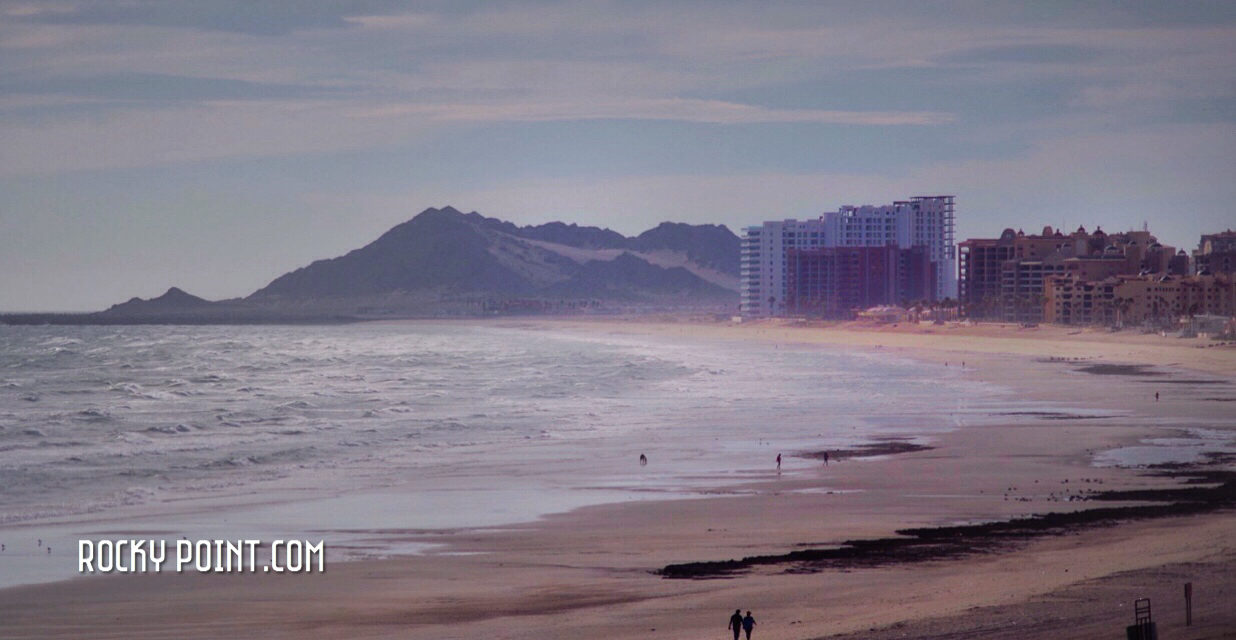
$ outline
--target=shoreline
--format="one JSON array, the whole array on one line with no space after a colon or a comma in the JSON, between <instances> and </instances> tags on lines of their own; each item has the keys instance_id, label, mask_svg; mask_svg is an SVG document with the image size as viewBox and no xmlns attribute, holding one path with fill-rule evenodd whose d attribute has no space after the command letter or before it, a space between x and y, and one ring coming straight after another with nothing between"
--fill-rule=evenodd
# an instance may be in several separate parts
<instances>
[{"instance_id":1,"label":"shoreline","mask_svg":"<svg viewBox=\"0 0 1236 640\"><path fill-rule=\"evenodd\" d=\"M573 320L496 320L524 328L671 336L689 331L693 338L756 339L781 345L828 344L890 352L926 363L960 365L954 355L966 354L966 375L998 384L1021 384L1030 398L1049 399L1054 405L1095 407L1114 413L1115 420L1080 420L1075 416L992 416L988 423L933 435L931 449L873 461L848 460L810 478L750 482L751 495L595 505L494 531L468 530L440 534L449 554L380 560L360 560L333 566L329 580L294 580L267 597L273 605L241 610L241 619L266 619L290 636L339 637L346 629L365 628L372 637L396 637L413 627L448 637L480 637L501 631L503 615L519 615L531 631L502 637L534 638L539 624L582 639L615 617L635 614L677 637L712 637L691 631L722 602L744 597L766 616L763 637L816 638L828 633L949 615L958 605L990 606L991 594L975 593L944 602L932 598L901 613L875 610L850 596L820 598L800 583L807 576L765 572L703 585L667 585L647 572L675 561L716 559L718 551L771 550L786 543L836 542L956 519L1020 514L1042 503L993 501L992 461L1003 460L1001 472L1032 482L1071 474L1102 477L1106 487L1152 488L1166 485L1126 469L1092 468L1086 452L1134 442L1166 427L1140 422L1142 414L1188 413L1193 421L1231 430L1236 425L1220 422L1222 403L1175 397L1194 385L1168 384L1163 404L1149 399L1150 388L1122 377L1061 372L1075 358L1103 359L1222 376L1230 383L1231 351L1218 348L1196 368L1180 362L1180 346L1047 337L1026 338L902 332L750 325L585 321ZM918 586L969 574L991 563L1017 565L1062 542L1048 539L1009 553L936 562L910 569ZM85 601L101 597L83 586L94 578L0 591L0 612L9 597L34 608L17 618L29 624L51 620L47 606L37 606L37 596L61 586ZM135 580L119 590L135 601L150 582L173 587L184 606L219 589L216 575L169 580ZM313 616L313 627L289 613L294 594L313 593L339 601L338 611ZM863 579L857 593L878 598L881 586L897 594L888 577L903 569L858 569ZM989 590L1024 600L1074 583L1057 579ZM920 491L926 498L906 497L904 479L944 468L955 469L956 478L928 477ZM1203 536L1236 528L1214 516L1189 516L1209 523L1172 536ZM796 608L850 612L791 624L778 613ZM1158 531L1154 524L1131 523L1072 536L1091 544L1105 532ZM1094 564L1135 569L1146 560L1123 557ZM523 597L502 596L487 580L509 588L535 587ZM828 572L823 581L845 591L848 574ZM1065 452L1051 446L1062 431L1078 439ZM244 593L266 593L259 579L238 580ZM1088 395L1120 379L1120 391L1099 399ZM983 435L997 429L1009 448L1005 452ZM793 492L792 487L826 486L836 493ZM130 631L155 628L136 620L122 616ZM1073 375L1077 384L1060 386L1045 378ZM829 515L863 514L853 522L839 522ZM398 599L374 588L397 584ZM939 506L941 513L923 513L923 500ZM626 534L621 545L608 540L616 529ZM1071 358L1060 362L1027 362L1027 358ZM770 519L770 524L746 521L739 515ZM787 604L778 607L764 592L774 594ZM1032 375L1017 375L1017 366L1029 366ZM827 504L826 514L803 512ZM611 637L643 636L634 630ZM115 587L128 578L108 577ZM949 337L935 348L922 346ZM727 523L721 530L703 525Z\"/></svg>"},{"instance_id":2,"label":"shoreline","mask_svg":"<svg viewBox=\"0 0 1236 640\"><path fill-rule=\"evenodd\" d=\"M1236 343L1138 333L1128 330L1115 332L1100 328L1056 325L1021 326L1016 324L991 322L971 323L948 322L940 325L925 322L883 325L857 322L805 322L776 319L762 319L739 323L664 315L613 318L564 316L533 319L500 318L457 321L462 322L545 328L560 327L620 332L625 329L637 334L670 335L691 329L693 337L702 336L804 345L819 344L912 353L923 359L941 362L944 354L1027 356L1070 362L1104 359L1114 362L1176 367L1208 374L1236 375Z\"/></svg>"}]
</instances>

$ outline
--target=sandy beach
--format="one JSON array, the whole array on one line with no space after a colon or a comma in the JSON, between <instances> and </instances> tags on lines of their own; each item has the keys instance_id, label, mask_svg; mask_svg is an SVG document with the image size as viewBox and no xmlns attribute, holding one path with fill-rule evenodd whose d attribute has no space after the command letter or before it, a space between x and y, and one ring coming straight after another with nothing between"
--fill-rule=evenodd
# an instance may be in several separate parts
<instances>
[{"instance_id":1,"label":"sandy beach","mask_svg":"<svg viewBox=\"0 0 1236 640\"><path fill-rule=\"evenodd\" d=\"M1143 502L1084 500L1099 491L1158 489L1185 486L1182 468L1136 469L1093 465L1096 453L1138 446L1148 438L1184 437L1186 428L1236 431L1236 346L1198 348L1200 340L1046 327L927 325L908 327L802 326L693 321L689 320L500 320L532 330L756 341L774 350L820 345L889 352L921 362L925 374L961 368L964 379L1014 390L1019 400L1091 410L1094 414L991 415L986 421L931 436L926 449L881 456L833 456L827 466L809 450L784 452L817 468L779 478L770 458L768 474L710 497L594 505L514 526L450 530L417 539L444 545L427 554L332 564L325 575L107 576L0 590L0 635L9 638L564 638L729 638L724 622L735 608L754 611L758 640L835 638L1069 638L1122 637L1136 597L1151 597L1161 638L1227 638L1236 632L1236 519L1230 509L1073 528L1012 540L954 557L883 563L772 562L705 579L669 579L659 573L666 565L781 555L802 549L834 548L846 541L894 537L905 528L953 526ZM1230 456L1209 456L1193 466L1212 472L1236 471ZM1182 584L1194 583L1193 627L1184 627ZM1138 366L1090 369L1093 364Z\"/></svg>"}]
</instances>

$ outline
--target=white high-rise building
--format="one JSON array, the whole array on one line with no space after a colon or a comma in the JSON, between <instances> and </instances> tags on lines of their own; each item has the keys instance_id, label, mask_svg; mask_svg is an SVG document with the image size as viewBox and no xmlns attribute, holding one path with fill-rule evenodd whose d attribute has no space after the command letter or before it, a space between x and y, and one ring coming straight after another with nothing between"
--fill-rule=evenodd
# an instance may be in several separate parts
<instances>
[{"instance_id":1,"label":"white high-rise building","mask_svg":"<svg viewBox=\"0 0 1236 640\"><path fill-rule=\"evenodd\" d=\"M937 272L935 292L938 299L957 297L957 262L954 235L954 195L917 197L887 205L844 206L837 210L824 213L818 219L769 221L746 229L741 247L740 276L742 288L741 305L742 314L750 316L773 316L783 314L787 290L787 250L793 248L865 247L894 246L900 248L927 247Z\"/></svg>"}]
</instances>

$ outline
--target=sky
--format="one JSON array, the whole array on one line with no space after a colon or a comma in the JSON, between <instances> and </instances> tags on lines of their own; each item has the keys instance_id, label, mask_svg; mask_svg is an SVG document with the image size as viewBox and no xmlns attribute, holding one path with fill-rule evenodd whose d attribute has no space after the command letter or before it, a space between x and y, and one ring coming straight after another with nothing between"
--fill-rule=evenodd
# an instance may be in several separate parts
<instances>
[{"instance_id":1,"label":"sky","mask_svg":"<svg viewBox=\"0 0 1236 640\"><path fill-rule=\"evenodd\" d=\"M1044 225L1125 230L1146 224L1164 243L1192 250L1201 234L1236 226L1236 2L875 1L835 2L453 2L198 0L0 0L0 311L98 310L134 296L152 297L173 285L209 299L245 296L286 271L360 247L425 208L449 205L526 225L556 220L608 227L631 236L664 221L725 224L734 230L769 219L808 218L847 204L883 204L917 195L956 194L958 239L996 236L1006 226L1037 232Z\"/></svg>"}]
</instances>

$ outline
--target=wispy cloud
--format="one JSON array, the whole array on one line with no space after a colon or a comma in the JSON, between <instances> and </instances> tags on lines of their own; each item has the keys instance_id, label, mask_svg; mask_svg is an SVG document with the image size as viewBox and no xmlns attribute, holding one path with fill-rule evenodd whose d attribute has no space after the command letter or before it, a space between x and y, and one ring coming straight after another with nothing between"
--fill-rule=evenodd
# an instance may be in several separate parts
<instances>
[{"instance_id":1,"label":"wispy cloud","mask_svg":"<svg viewBox=\"0 0 1236 640\"><path fill-rule=\"evenodd\" d=\"M955 120L951 114L934 112L846 111L811 109L776 109L724 101L671 98L661 99L650 98L598 103L574 102L507 103L503 104L397 104L368 107L348 112L350 116L358 118L392 118L412 116L422 116L437 120L478 122L583 120L606 119L629 120L660 120L718 124L783 123L811 123L885 126L946 124Z\"/></svg>"}]
</instances>

